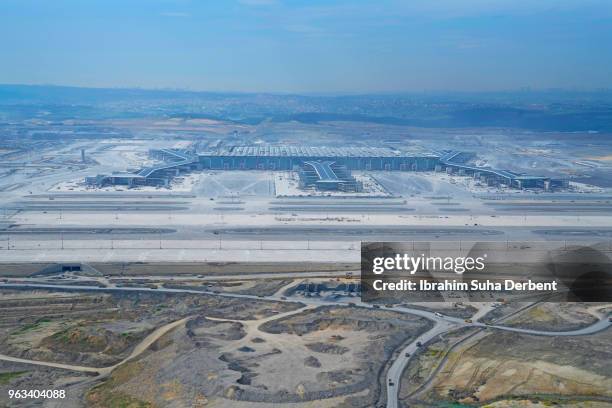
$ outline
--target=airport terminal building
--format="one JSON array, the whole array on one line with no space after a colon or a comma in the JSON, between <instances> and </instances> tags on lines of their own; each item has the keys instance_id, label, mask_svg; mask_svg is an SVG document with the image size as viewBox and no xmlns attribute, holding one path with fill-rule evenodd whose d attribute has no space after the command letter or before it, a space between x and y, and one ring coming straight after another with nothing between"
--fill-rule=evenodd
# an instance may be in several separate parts
<instances>
[{"instance_id":1,"label":"airport terminal building","mask_svg":"<svg viewBox=\"0 0 612 408\"><path fill-rule=\"evenodd\" d=\"M300 183L302 189L314 187L316 190L327 191L360 192L363 188L362 184L355 179L346 167L330 161L305 161L302 166L298 167L298 172Z\"/></svg>"},{"instance_id":2,"label":"airport terminal building","mask_svg":"<svg viewBox=\"0 0 612 408\"><path fill-rule=\"evenodd\" d=\"M220 170L292 170L308 161L333 162L350 170L427 171L433 171L440 158L434 154L410 155L403 154L398 151L386 148L364 147L324 147L290 146L284 145L276 146L266 145L264 146L230 146L217 150L200 154L199 159L202 168Z\"/></svg>"},{"instance_id":3,"label":"airport terminal building","mask_svg":"<svg viewBox=\"0 0 612 408\"><path fill-rule=\"evenodd\" d=\"M93 186L102 187L106 185L124 185L129 187L140 186L167 186L173 178L189 171L201 169L197 156L189 152L173 149L157 149L149 151L149 156L154 159L159 160L160 164L154 166L142 168L138 172L132 173L126 172L114 173L109 175L103 174L85 178L86 184Z\"/></svg>"},{"instance_id":4,"label":"airport terminal building","mask_svg":"<svg viewBox=\"0 0 612 408\"><path fill-rule=\"evenodd\" d=\"M528 188L550 190L567 187L567 181L541 176L527 175L505 170L469 165L474 154L458 151L447 151L427 153L408 153L389 148L377 147L322 147L283 145L236 146L232 145L197 154L186 150L164 149L149 150L149 155L160 161L158 165L141 169L134 173L120 173L88 177L84 180L89 185L97 187L118 184L130 187L142 185L167 186L173 178L187 172L198 170L245 170L298 171L303 186L313 186L319 189L358 191L359 185L355 184L350 172L354 170L367 171L434 171L471 177L489 186L504 186L520 189Z\"/></svg>"}]
</instances>

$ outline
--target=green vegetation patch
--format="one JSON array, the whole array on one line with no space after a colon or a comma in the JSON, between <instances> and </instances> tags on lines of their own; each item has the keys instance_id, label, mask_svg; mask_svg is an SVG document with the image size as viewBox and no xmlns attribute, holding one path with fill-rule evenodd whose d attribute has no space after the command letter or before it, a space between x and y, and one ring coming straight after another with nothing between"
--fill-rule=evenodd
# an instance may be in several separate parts
<instances>
[{"instance_id":1,"label":"green vegetation patch","mask_svg":"<svg viewBox=\"0 0 612 408\"><path fill-rule=\"evenodd\" d=\"M83 351L102 351L106 346L106 340L104 330L96 330L87 332L79 327L73 327L56 333L51 336L52 340L71 346L76 346Z\"/></svg>"},{"instance_id":2,"label":"green vegetation patch","mask_svg":"<svg viewBox=\"0 0 612 408\"><path fill-rule=\"evenodd\" d=\"M0 385L4 385L9 384L12 380L21 376L27 373L29 371L20 371L16 372L6 372L0 373Z\"/></svg>"},{"instance_id":3,"label":"green vegetation patch","mask_svg":"<svg viewBox=\"0 0 612 408\"><path fill-rule=\"evenodd\" d=\"M90 399L92 403L92 407L103 407L126 408L151 408L154 406L152 404L121 393L114 393L110 394L105 394L105 398L99 403L95 401Z\"/></svg>"},{"instance_id":4,"label":"green vegetation patch","mask_svg":"<svg viewBox=\"0 0 612 408\"><path fill-rule=\"evenodd\" d=\"M13 335L18 335L23 334L30 331L35 330L41 327L46 324L51 322L51 320L46 318L43 318L39 319L33 323L27 324L19 328L10 334Z\"/></svg>"},{"instance_id":5,"label":"green vegetation patch","mask_svg":"<svg viewBox=\"0 0 612 408\"><path fill-rule=\"evenodd\" d=\"M152 408L156 407L152 403L140 400L136 398L121 392L117 392L116 388L123 384L140 373L143 365L139 362L131 362L123 365L114 371L109 379L103 383L93 388L86 393L86 398L91 408L105 408L109 407L118 408Z\"/></svg>"}]
</instances>

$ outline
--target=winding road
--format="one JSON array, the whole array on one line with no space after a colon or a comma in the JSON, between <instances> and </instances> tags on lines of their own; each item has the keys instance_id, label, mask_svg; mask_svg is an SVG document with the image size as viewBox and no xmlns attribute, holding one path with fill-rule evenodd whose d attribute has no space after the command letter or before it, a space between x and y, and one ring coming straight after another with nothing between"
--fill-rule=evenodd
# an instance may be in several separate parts
<instances>
[{"instance_id":1,"label":"winding road","mask_svg":"<svg viewBox=\"0 0 612 408\"><path fill-rule=\"evenodd\" d=\"M449 331L463 327L477 327L543 336L576 336L593 334L606 329L612 325L608 318L602 315L596 323L580 329L568 331L545 331L519 328L500 325L489 325L475 321L470 323L462 319L423 310L410 308L405 306L395 306L384 309L414 315L426 318L434 322L434 326L428 331L422 334L401 350L400 354L387 371L386 380L387 408L399 408L398 393L401 376L418 347L417 342L424 344L439 335ZM242 294L215 292L204 290L134 287L105 287L73 285L56 285L33 283L1 283L0 289L39 289L69 291L126 292L175 293L202 294L225 297L283 302L299 303L308 306L341 305L352 306L345 302L338 299L332 300L313 297L308 298L292 299L280 295L279 290L273 296L261 296ZM164 334L176 327L185 323L190 318L184 318L161 327L157 329L136 346L131 355L119 363L109 367L95 368L16 358L0 354L0 360L53 367L85 372L96 373L100 375L107 375L120 365L138 356L144 351L156 340ZM374 305L350 298L353 307L374 308ZM476 315L484 315L487 310L481 310ZM274 274L280 277L284 274Z\"/></svg>"}]
</instances>

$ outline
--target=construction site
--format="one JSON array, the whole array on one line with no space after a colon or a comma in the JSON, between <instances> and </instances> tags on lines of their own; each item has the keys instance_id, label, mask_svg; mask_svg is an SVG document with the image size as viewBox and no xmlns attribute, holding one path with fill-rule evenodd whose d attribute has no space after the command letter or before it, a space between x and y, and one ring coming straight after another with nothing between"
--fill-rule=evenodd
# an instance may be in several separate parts
<instances>
[{"instance_id":1,"label":"construction site","mask_svg":"<svg viewBox=\"0 0 612 408\"><path fill-rule=\"evenodd\" d=\"M576 164L574 146L542 148L541 136L517 131L482 131L416 130L393 126L335 123L316 124L280 123L249 125L200 119L165 119L87 123L27 121L0 125L12 138L3 140L0 185L0 406L58 408L158 407L307 408L381 408L448 406L540 407L579 404L602 408L612 402L610 361L610 303L544 303L454 296L444 301L362 301L361 242L368 241L436 242L466 249L479 242L529 250L533 241L569 248L597 243L604 254L610 254L612 193L597 180L606 179L601 170ZM65 390L64 399L9 399L8 391L33 388ZM43 131L78 136L36 141ZM581 163L607 147L597 146L581 153ZM522 138L523 150L516 150L516 139Z\"/></svg>"}]
</instances>

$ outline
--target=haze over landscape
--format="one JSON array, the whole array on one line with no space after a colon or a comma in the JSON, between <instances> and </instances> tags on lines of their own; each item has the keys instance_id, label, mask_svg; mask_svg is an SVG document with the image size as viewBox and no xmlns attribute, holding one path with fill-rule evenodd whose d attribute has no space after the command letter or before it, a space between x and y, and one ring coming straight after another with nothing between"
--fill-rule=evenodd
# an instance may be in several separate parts
<instances>
[{"instance_id":1,"label":"haze over landscape","mask_svg":"<svg viewBox=\"0 0 612 408\"><path fill-rule=\"evenodd\" d=\"M93 87L164 88L216 91L316 93L354 93L424 91L478 91L558 88L588 90L612 87L609 70L612 60L612 4L605 0L505 0L375 1L231 0L225 1L155 0L82 2L77 0L42 1L38 0L4 0L0 6L0 36L11 41L0 42L0 52L3 56L0 82L16 84L51 84Z\"/></svg>"},{"instance_id":2,"label":"haze over landscape","mask_svg":"<svg viewBox=\"0 0 612 408\"><path fill-rule=\"evenodd\" d=\"M216 1L176 0L1 0L0 5L0 393L0 408L285 408L612 408L612 2L607 0L238 0Z\"/></svg>"}]
</instances>

